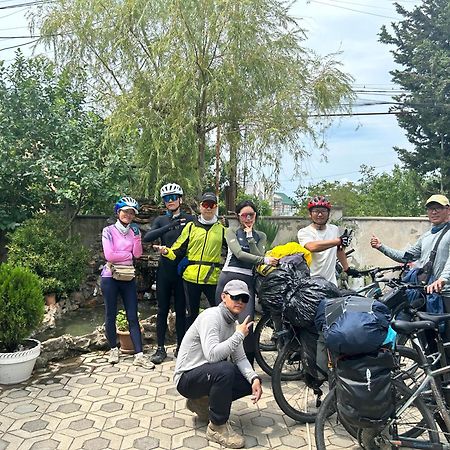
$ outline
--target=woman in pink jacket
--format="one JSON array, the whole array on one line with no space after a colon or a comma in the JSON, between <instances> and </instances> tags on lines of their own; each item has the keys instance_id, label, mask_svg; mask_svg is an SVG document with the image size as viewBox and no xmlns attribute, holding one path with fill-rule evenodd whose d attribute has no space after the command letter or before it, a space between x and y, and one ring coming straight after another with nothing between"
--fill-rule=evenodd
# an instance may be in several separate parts
<instances>
[{"instance_id":1,"label":"woman in pink jacket","mask_svg":"<svg viewBox=\"0 0 450 450\"><path fill-rule=\"evenodd\" d=\"M110 347L109 362L115 364L119 362L119 351L117 344L116 323L118 294L121 296L128 320L130 334L135 350L134 365L150 369L155 367L143 354L142 339L138 317L136 279L125 281L114 279L111 270L110 264L133 266L133 258L139 258L142 254L141 233L136 224L132 223L139 207L138 203L133 198L124 196L115 204L114 211L118 217L115 224L105 227L102 232L102 242L104 254L107 263L102 270L101 287L104 299L105 309L105 326L106 334Z\"/></svg>"}]
</instances>

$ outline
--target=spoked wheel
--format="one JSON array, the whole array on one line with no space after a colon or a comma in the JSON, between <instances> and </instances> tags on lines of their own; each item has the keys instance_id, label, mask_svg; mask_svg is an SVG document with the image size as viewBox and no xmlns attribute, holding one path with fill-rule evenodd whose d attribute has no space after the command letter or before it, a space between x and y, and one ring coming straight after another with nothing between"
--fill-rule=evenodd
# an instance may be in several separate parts
<instances>
[{"instance_id":1,"label":"spoked wheel","mask_svg":"<svg viewBox=\"0 0 450 450\"><path fill-rule=\"evenodd\" d=\"M277 345L277 337L273 321L269 313L265 313L260 319L257 324L254 331L256 344L255 349L255 358L258 364L264 372L271 376L272 376L274 364L278 354Z\"/></svg>"},{"instance_id":2,"label":"spoked wheel","mask_svg":"<svg viewBox=\"0 0 450 450\"><path fill-rule=\"evenodd\" d=\"M332 448L333 436L339 437L340 440L345 440L348 447L357 446L367 450L378 450L391 449L390 439L399 440L409 438L415 438L427 442L435 443L439 442L439 438L431 410L426 405L420 397L415 399L410 406L398 416L394 423L389 423L381 430L367 429L358 429L355 437L355 428L344 424L338 414L335 414L336 408L335 389L333 389L324 400L316 418L315 429L316 450L324 450L328 448ZM394 380L396 399L396 408L398 412L401 406L411 397L413 391L406 386L401 380ZM397 427L397 432L395 437L392 432Z\"/></svg>"},{"instance_id":3,"label":"spoked wheel","mask_svg":"<svg viewBox=\"0 0 450 450\"><path fill-rule=\"evenodd\" d=\"M316 380L305 372L302 363L300 349L298 342L294 340L280 351L275 364L272 376L272 388L274 397L277 403L283 412L296 421L304 423L310 422L314 422L321 400L321 394L328 392L328 382L321 383Z\"/></svg>"}]
</instances>

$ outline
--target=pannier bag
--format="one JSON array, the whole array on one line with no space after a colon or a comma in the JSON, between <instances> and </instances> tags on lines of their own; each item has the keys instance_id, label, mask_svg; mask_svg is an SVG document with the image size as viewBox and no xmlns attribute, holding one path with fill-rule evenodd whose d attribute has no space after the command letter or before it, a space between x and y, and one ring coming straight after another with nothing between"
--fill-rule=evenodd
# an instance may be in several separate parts
<instances>
[{"instance_id":1,"label":"pannier bag","mask_svg":"<svg viewBox=\"0 0 450 450\"><path fill-rule=\"evenodd\" d=\"M363 297L350 296L341 298L329 300L325 307L325 324L324 331L325 343L328 349L335 355L352 355L375 352L382 346L386 338L388 332L390 319L390 311L384 304L376 300Z\"/></svg>"},{"instance_id":2,"label":"pannier bag","mask_svg":"<svg viewBox=\"0 0 450 450\"><path fill-rule=\"evenodd\" d=\"M382 350L372 354L346 357L338 359L335 363L336 391L337 411L343 422L358 428L377 428L383 426L394 410L394 395L391 377L391 371L394 366L393 356L391 352Z\"/></svg>"},{"instance_id":3,"label":"pannier bag","mask_svg":"<svg viewBox=\"0 0 450 450\"><path fill-rule=\"evenodd\" d=\"M130 265L121 265L109 263L108 264L112 274L112 278L119 281L130 281L134 279L135 277L135 270L134 266Z\"/></svg>"}]
</instances>

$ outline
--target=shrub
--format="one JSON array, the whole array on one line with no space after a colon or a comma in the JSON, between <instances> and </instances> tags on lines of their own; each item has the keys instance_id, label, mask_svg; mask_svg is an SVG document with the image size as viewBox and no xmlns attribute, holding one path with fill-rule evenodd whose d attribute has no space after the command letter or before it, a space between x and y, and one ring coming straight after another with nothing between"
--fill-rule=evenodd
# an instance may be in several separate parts
<instances>
[{"instance_id":1,"label":"shrub","mask_svg":"<svg viewBox=\"0 0 450 450\"><path fill-rule=\"evenodd\" d=\"M256 224L255 226L256 230L259 230L265 233L267 237L267 249L271 249L273 242L275 239L279 229L278 224L274 223L269 220L265 219L259 219Z\"/></svg>"},{"instance_id":2,"label":"shrub","mask_svg":"<svg viewBox=\"0 0 450 450\"><path fill-rule=\"evenodd\" d=\"M8 264L0 264L0 350L4 350L8 352L12 352L16 350L22 340L28 337L41 323L44 316L44 302L39 278L28 269L23 267L18 267Z\"/></svg>"},{"instance_id":3,"label":"shrub","mask_svg":"<svg viewBox=\"0 0 450 450\"><path fill-rule=\"evenodd\" d=\"M79 237L68 237L68 231L65 218L50 214L43 214L26 221L13 232L8 234L8 262L29 268L40 277L44 293L50 293L54 292L58 294L70 292L79 288L80 284L84 279L89 256L88 252L81 244Z\"/></svg>"}]
</instances>

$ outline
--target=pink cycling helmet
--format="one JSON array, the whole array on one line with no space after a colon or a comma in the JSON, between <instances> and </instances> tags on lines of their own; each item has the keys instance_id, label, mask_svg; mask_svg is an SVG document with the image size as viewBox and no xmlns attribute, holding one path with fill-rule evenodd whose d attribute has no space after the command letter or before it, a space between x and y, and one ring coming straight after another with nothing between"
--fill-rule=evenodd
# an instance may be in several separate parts
<instances>
[{"instance_id":1,"label":"pink cycling helmet","mask_svg":"<svg viewBox=\"0 0 450 450\"><path fill-rule=\"evenodd\" d=\"M307 206L308 210L310 210L315 207L323 207L329 210L331 210L332 205L331 204L329 200L324 196L315 196L308 201L308 205Z\"/></svg>"}]
</instances>

